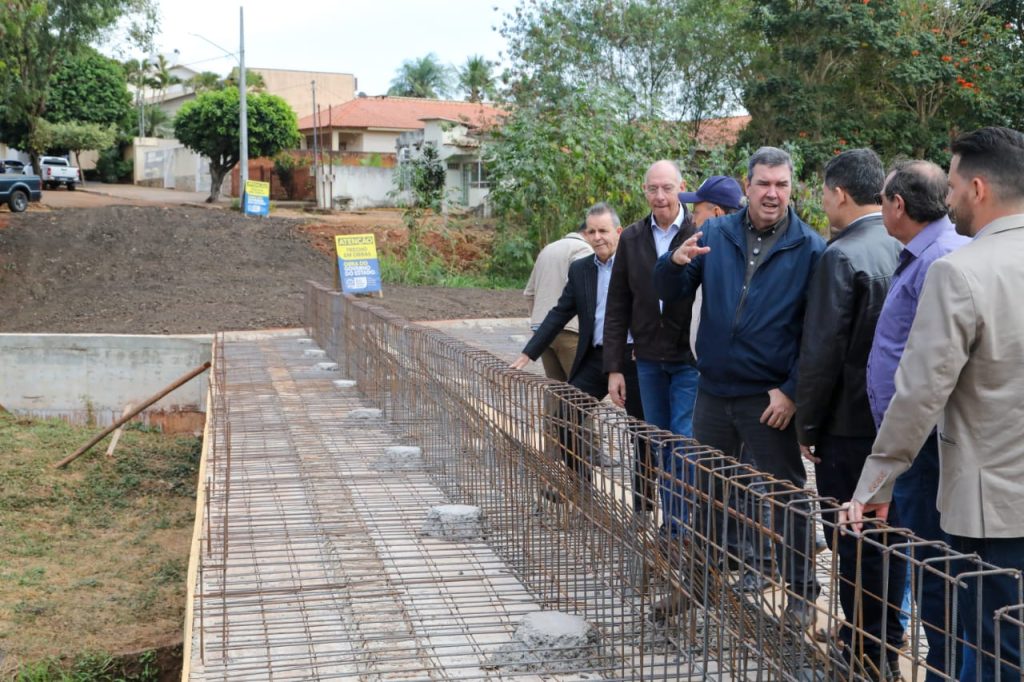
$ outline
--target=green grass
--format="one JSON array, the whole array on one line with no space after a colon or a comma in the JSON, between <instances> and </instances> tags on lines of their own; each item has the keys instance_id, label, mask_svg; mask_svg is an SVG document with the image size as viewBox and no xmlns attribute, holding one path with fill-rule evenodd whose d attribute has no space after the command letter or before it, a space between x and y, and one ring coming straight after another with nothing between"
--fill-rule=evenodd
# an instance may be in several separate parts
<instances>
[{"instance_id":1,"label":"green grass","mask_svg":"<svg viewBox=\"0 0 1024 682\"><path fill-rule=\"evenodd\" d=\"M0 679L43 680L93 680L138 679L104 667L118 652L163 643L180 635L185 603L185 578L194 510L194 500L201 441L196 437L169 436L149 428L126 428L113 459L105 457L105 441L61 471L52 466L92 437L97 428L72 426L59 420L21 419L0 410L0 572L0 668Z\"/></svg>"},{"instance_id":2,"label":"green grass","mask_svg":"<svg viewBox=\"0 0 1024 682\"><path fill-rule=\"evenodd\" d=\"M521 287L525 282L516 277L511 277L473 269L461 269L446 262L443 258L421 245L413 244L401 256L391 253L380 253L380 260L382 279L385 283L415 286L437 286L451 288L480 288L493 289Z\"/></svg>"}]
</instances>

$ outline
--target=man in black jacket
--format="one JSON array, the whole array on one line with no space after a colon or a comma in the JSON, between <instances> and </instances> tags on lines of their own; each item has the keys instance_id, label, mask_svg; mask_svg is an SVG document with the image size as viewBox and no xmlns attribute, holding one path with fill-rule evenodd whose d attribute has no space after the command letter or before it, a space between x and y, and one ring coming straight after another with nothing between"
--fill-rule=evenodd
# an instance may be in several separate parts
<instances>
[{"instance_id":1,"label":"man in black jacket","mask_svg":"<svg viewBox=\"0 0 1024 682\"><path fill-rule=\"evenodd\" d=\"M623 405L630 392L624 381L625 348L628 332L632 333L641 396L646 420L655 426L681 436L692 437L692 419L698 376L689 341L693 295L670 302L662 302L654 291L653 272L658 256L675 248L695 232L692 222L677 194L685 188L678 165L663 159L653 164L645 173L643 189L652 213L625 229L621 236L609 291L604 333L605 344L604 369L609 373L608 390L614 402ZM682 537L686 511L683 502L683 458L671 447L662 447L659 458L663 528L668 538Z\"/></svg>"},{"instance_id":2,"label":"man in black jacket","mask_svg":"<svg viewBox=\"0 0 1024 682\"><path fill-rule=\"evenodd\" d=\"M818 493L844 501L851 498L876 434L867 394L866 369L877 320L898 263L900 244L887 233L882 218L879 196L885 177L881 159L870 149L853 149L833 157L824 168L823 205L834 235L822 255L810 283L800 353L796 399L797 433L803 455L815 463ZM873 543L864 543L859 549L857 540L845 533L825 532L834 552L838 541L840 602L846 619L871 634L854 638L850 627L841 627L844 653L856 673L874 680L898 675L898 652L904 631L898 615L904 588L905 565L896 563L883 572L883 556ZM892 649L884 654L878 640L885 620L885 639ZM890 603L884 604L880 599L886 579ZM859 607L855 601L858 582L863 590ZM889 524L897 523L890 511ZM886 536L874 536L876 540L886 541ZM858 549L861 555L858 581Z\"/></svg>"},{"instance_id":3,"label":"man in black jacket","mask_svg":"<svg viewBox=\"0 0 1024 682\"><path fill-rule=\"evenodd\" d=\"M571 318L579 316L579 340L567 383L600 401L608 394L608 376L602 368L609 351L605 345L604 326L610 282L622 229L618 215L607 203L599 203L588 209L583 236L594 250L594 255L581 258L570 264L567 283L556 305L548 313L512 367L519 370L538 357ZM632 344L630 338L619 352L623 355L616 364L624 377L626 398L624 404L627 414L638 419L644 418L635 364L632 358ZM561 445L567 465L585 478L589 478L588 459L597 444L588 444L563 432ZM645 482L651 479L645 461L637 461L634 502L637 508L651 508L654 504ZM574 429L578 436L583 429Z\"/></svg>"}]
</instances>

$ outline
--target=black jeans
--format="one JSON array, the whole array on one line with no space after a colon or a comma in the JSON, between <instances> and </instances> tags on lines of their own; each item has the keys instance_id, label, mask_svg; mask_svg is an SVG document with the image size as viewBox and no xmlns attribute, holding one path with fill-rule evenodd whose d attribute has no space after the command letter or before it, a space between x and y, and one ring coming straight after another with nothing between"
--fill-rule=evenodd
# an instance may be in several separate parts
<instances>
[{"instance_id":1,"label":"black jeans","mask_svg":"<svg viewBox=\"0 0 1024 682\"><path fill-rule=\"evenodd\" d=\"M786 429L779 430L760 423L760 417L769 404L768 393L724 399L699 389L694 412L694 436L700 443L717 449L751 467L802 488L807 482L794 426L791 422ZM780 566L787 567L784 579L798 595L811 601L817 598L820 591L814 572L814 541L813 524L809 524L810 503L800 504L809 498L803 492L771 496L774 503L769 512L757 493L770 490L764 479L745 477L738 480L737 491L748 489L754 494L731 495L725 502L741 515L742 525L748 532L741 531L741 543L727 537L723 542L745 562L764 572L769 558L765 550L764 535L755 529L771 520L776 533L784 533L783 543L775 543L774 552ZM733 536L733 524L727 524L723 532ZM790 513L785 512L787 505L794 510ZM714 539L722 543L720 536Z\"/></svg>"},{"instance_id":2,"label":"black jeans","mask_svg":"<svg viewBox=\"0 0 1024 682\"><path fill-rule=\"evenodd\" d=\"M906 537L895 533L867 533L872 542L861 542L850 533L840 532L837 542L832 526L825 531L826 539L831 549L838 553L839 575L839 599L846 621L867 633L871 637L854 637L854 631L846 624L841 628L840 637L846 646L846 651L873 662L868 670L881 668L882 648L874 639L881 640L884 622L885 626L885 642L892 647L885 657L891 661L898 658L895 653L901 646L904 629L899 616L905 587L906 567L902 552L889 552L889 567L884 566L882 549L875 542L887 546L904 542ZM814 453L821 460L815 467L818 492L823 496L832 497L841 503L852 499L865 461L871 452L874 437L843 437L822 433ZM888 516L888 526L898 527L900 523L897 504L891 504ZM838 508L823 509L823 518L836 524ZM887 583L888 589L886 602L881 597ZM859 581L862 590L858 604L857 585ZM866 524L865 529L872 529L872 524Z\"/></svg>"},{"instance_id":3,"label":"black jeans","mask_svg":"<svg viewBox=\"0 0 1024 682\"><path fill-rule=\"evenodd\" d=\"M586 438L583 413L575 409L575 415L563 415L563 427L560 431L560 440L566 465L585 480L590 480L589 464L592 457L591 453L599 446L596 438ZM634 439L634 508L650 510L655 507L657 481L652 463L652 450L649 445L640 443L639 439ZM608 374L603 371L603 348L590 346L579 368L568 384L600 401L608 394ZM643 421L644 416L635 362L631 359L633 347L627 346L627 360L622 368L626 387L626 412L630 416Z\"/></svg>"}]
</instances>

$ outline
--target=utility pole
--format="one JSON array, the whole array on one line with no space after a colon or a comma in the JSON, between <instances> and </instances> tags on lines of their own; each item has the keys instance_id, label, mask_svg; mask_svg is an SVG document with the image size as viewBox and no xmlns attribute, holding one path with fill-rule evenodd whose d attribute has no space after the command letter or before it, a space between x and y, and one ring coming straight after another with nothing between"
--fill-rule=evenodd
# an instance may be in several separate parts
<instances>
[{"instance_id":1,"label":"utility pole","mask_svg":"<svg viewBox=\"0 0 1024 682\"><path fill-rule=\"evenodd\" d=\"M322 208L322 196L319 147L318 142L318 111L316 103L316 82L314 79L311 83L312 90L313 132L313 151L314 161L313 165L314 171L315 193L317 201L317 208Z\"/></svg>"},{"instance_id":2,"label":"utility pole","mask_svg":"<svg viewBox=\"0 0 1024 682\"><path fill-rule=\"evenodd\" d=\"M248 179L248 140L247 117L247 89L244 50L244 8L240 6L240 36L239 59L239 95L240 99L239 122L240 129L239 133L240 139L239 159L240 167L240 197L244 213L245 191L245 184Z\"/></svg>"}]
</instances>

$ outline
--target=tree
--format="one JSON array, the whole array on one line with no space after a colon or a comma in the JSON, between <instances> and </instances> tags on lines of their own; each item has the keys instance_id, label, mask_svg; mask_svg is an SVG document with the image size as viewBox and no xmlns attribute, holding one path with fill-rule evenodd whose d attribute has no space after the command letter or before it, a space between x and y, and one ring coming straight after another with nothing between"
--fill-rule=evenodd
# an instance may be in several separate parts
<instances>
[{"instance_id":1,"label":"tree","mask_svg":"<svg viewBox=\"0 0 1024 682\"><path fill-rule=\"evenodd\" d=\"M441 63L435 54L431 53L418 59L404 61L395 76L388 91L388 95L436 99L447 97L450 93L450 84L451 76L450 69Z\"/></svg>"},{"instance_id":2,"label":"tree","mask_svg":"<svg viewBox=\"0 0 1024 682\"><path fill-rule=\"evenodd\" d=\"M36 146L41 149L53 149L72 152L75 156L76 164L80 167L79 155L82 150L104 150L114 145L117 138L117 130L112 126L105 126L91 122L69 121L54 123L42 120L36 130Z\"/></svg>"},{"instance_id":3,"label":"tree","mask_svg":"<svg viewBox=\"0 0 1024 682\"><path fill-rule=\"evenodd\" d=\"M221 89L224 87L220 74L209 71L204 71L190 78L187 84L195 93Z\"/></svg>"},{"instance_id":4,"label":"tree","mask_svg":"<svg viewBox=\"0 0 1024 682\"><path fill-rule=\"evenodd\" d=\"M237 89L227 89L202 93L182 106L175 119L174 127L175 135L185 146L209 158L212 183L210 197L206 200L211 203L219 199L222 181L239 161L239 94ZM247 97L248 136L248 154L250 158L270 157L285 149L297 147L300 141L295 112L281 97L268 94L254 94Z\"/></svg>"},{"instance_id":5,"label":"tree","mask_svg":"<svg viewBox=\"0 0 1024 682\"><path fill-rule=\"evenodd\" d=\"M626 221L648 212L641 188L643 173L652 161L662 158L682 160L689 157L692 143L684 125L668 122L630 122L620 116L624 102L599 93L575 93L556 108L538 104L516 107L485 149L490 188L489 196L507 228L513 229L537 249L579 223L587 207L599 201L609 201Z\"/></svg>"},{"instance_id":6,"label":"tree","mask_svg":"<svg viewBox=\"0 0 1024 682\"><path fill-rule=\"evenodd\" d=\"M620 3L603 0L538 0L523 4L506 17L499 31L507 40L510 65L508 87L510 99L523 103L540 98L554 105L565 97L595 89L610 94L624 106L622 116L632 119L669 119L689 122L695 135L702 121L730 110L737 78L747 59L749 38L740 29L740 20L747 10L749 0L632 0Z\"/></svg>"},{"instance_id":7,"label":"tree","mask_svg":"<svg viewBox=\"0 0 1024 682\"><path fill-rule=\"evenodd\" d=\"M0 39L0 51L6 65L6 75L2 82L0 121L5 133L5 141L30 153L34 170L39 172L38 149L31 148L31 140L46 112L50 82L64 61L75 56L84 48L99 38L122 17L135 13L151 16L154 8L151 0L9 0L3 4L3 35Z\"/></svg>"},{"instance_id":8,"label":"tree","mask_svg":"<svg viewBox=\"0 0 1024 682\"><path fill-rule=\"evenodd\" d=\"M475 55L469 57L458 73L459 86L466 95L467 102L480 102L485 99L493 100L496 93L496 86L492 71L493 64L481 56Z\"/></svg>"},{"instance_id":9,"label":"tree","mask_svg":"<svg viewBox=\"0 0 1024 682\"><path fill-rule=\"evenodd\" d=\"M100 54L89 47L76 56L64 62L52 78L46 108L46 120L55 123L73 121L98 124L104 126L126 124L131 112L131 95L127 89L124 71L117 62Z\"/></svg>"},{"instance_id":10,"label":"tree","mask_svg":"<svg viewBox=\"0 0 1024 682\"><path fill-rule=\"evenodd\" d=\"M155 61L148 62L150 74L155 88L159 94L159 99L162 103L166 96L166 91L171 85L180 84L182 80L171 73L172 66L164 54L159 54Z\"/></svg>"},{"instance_id":11,"label":"tree","mask_svg":"<svg viewBox=\"0 0 1024 682\"><path fill-rule=\"evenodd\" d=\"M753 119L740 140L754 144L777 144L790 139L802 148L810 171L819 168L830 156L847 147L870 146L886 158L904 155L945 163L950 138L960 131L1007 119L1020 92L1019 81L1005 75L1022 73L1010 63L1014 57L1007 40L1012 33L986 11L988 0L924 3L917 0L866 3L861 0L766 0L751 15L749 24L760 32L764 46L750 66L742 98Z\"/></svg>"},{"instance_id":12,"label":"tree","mask_svg":"<svg viewBox=\"0 0 1024 682\"><path fill-rule=\"evenodd\" d=\"M246 70L246 84L248 92L263 92L266 88L265 80L262 74L256 71ZM231 72L222 82L222 87L234 88L238 89L238 77L239 69L235 66Z\"/></svg>"}]
</instances>

